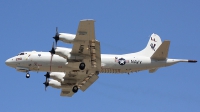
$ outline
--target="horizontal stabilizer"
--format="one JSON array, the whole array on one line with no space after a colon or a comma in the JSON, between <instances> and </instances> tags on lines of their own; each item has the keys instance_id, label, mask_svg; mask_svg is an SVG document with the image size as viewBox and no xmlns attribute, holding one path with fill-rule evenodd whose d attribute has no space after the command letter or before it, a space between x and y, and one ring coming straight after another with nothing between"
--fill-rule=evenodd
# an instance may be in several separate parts
<instances>
[{"instance_id":1,"label":"horizontal stabilizer","mask_svg":"<svg viewBox=\"0 0 200 112\"><path fill-rule=\"evenodd\" d=\"M164 41L155 52L151 57L151 59L161 60L165 60L167 58L168 54L169 47L170 43L170 41Z\"/></svg>"},{"instance_id":2,"label":"horizontal stabilizer","mask_svg":"<svg viewBox=\"0 0 200 112\"><path fill-rule=\"evenodd\" d=\"M66 89L62 89L60 96L71 97L74 95L74 91L73 93L71 88L64 88Z\"/></svg>"},{"instance_id":3,"label":"horizontal stabilizer","mask_svg":"<svg viewBox=\"0 0 200 112\"><path fill-rule=\"evenodd\" d=\"M149 69L149 73L153 73L157 71L159 69L157 68L152 68L154 69Z\"/></svg>"}]
</instances>

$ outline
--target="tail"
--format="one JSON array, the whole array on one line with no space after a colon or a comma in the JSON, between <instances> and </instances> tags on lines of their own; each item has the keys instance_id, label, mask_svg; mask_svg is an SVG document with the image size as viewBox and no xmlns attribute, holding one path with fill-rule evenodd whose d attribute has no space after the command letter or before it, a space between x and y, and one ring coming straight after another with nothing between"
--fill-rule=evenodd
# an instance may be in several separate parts
<instances>
[{"instance_id":1,"label":"tail","mask_svg":"<svg viewBox=\"0 0 200 112\"><path fill-rule=\"evenodd\" d=\"M155 53L162 43L161 39L158 35L153 33L150 37L150 38L146 47L142 50L136 53L136 54L148 57L150 57Z\"/></svg>"},{"instance_id":2,"label":"tail","mask_svg":"<svg viewBox=\"0 0 200 112\"><path fill-rule=\"evenodd\" d=\"M171 41L164 41L155 52L151 57L151 59L162 60L166 60L167 56L168 58L168 53L170 42Z\"/></svg>"}]
</instances>

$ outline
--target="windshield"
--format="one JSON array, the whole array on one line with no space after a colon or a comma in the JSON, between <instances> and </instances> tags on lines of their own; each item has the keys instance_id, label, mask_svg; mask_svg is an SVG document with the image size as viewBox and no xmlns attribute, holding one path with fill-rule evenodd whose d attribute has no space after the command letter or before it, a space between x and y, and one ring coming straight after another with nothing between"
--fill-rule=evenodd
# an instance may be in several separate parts
<instances>
[{"instance_id":1,"label":"windshield","mask_svg":"<svg viewBox=\"0 0 200 112\"><path fill-rule=\"evenodd\" d=\"M21 52L23 53L19 53L18 55L24 55L26 53Z\"/></svg>"}]
</instances>

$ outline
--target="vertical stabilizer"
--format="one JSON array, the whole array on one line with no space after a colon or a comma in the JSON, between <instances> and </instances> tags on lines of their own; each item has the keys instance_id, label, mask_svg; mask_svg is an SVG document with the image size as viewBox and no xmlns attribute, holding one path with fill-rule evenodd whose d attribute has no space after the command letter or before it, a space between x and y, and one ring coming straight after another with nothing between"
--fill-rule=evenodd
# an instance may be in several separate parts
<instances>
[{"instance_id":1,"label":"vertical stabilizer","mask_svg":"<svg viewBox=\"0 0 200 112\"><path fill-rule=\"evenodd\" d=\"M151 57L159 47L162 43L161 39L158 35L153 33L150 37L150 38L146 47L141 51L137 52L138 55L143 55L144 56Z\"/></svg>"}]
</instances>

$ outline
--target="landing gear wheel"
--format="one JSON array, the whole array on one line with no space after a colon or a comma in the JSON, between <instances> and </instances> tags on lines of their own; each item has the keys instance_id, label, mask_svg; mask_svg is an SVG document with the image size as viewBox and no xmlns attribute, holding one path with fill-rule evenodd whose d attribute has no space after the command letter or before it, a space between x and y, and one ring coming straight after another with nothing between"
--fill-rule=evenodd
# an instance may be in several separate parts
<instances>
[{"instance_id":1,"label":"landing gear wheel","mask_svg":"<svg viewBox=\"0 0 200 112\"><path fill-rule=\"evenodd\" d=\"M80 70L84 70L85 68L85 63L81 62L83 63L80 63L79 68Z\"/></svg>"},{"instance_id":2,"label":"landing gear wheel","mask_svg":"<svg viewBox=\"0 0 200 112\"><path fill-rule=\"evenodd\" d=\"M28 72L26 75L26 78L30 78L30 74Z\"/></svg>"},{"instance_id":3,"label":"landing gear wheel","mask_svg":"<svg viewBox=\"0 0 200 112\"><path fill-rule=\"evenodd\" d=\"M74 86L72 89L73 92L76 93L77 93L78 89L78 86Z\"/></svg>"}]
</instances>

